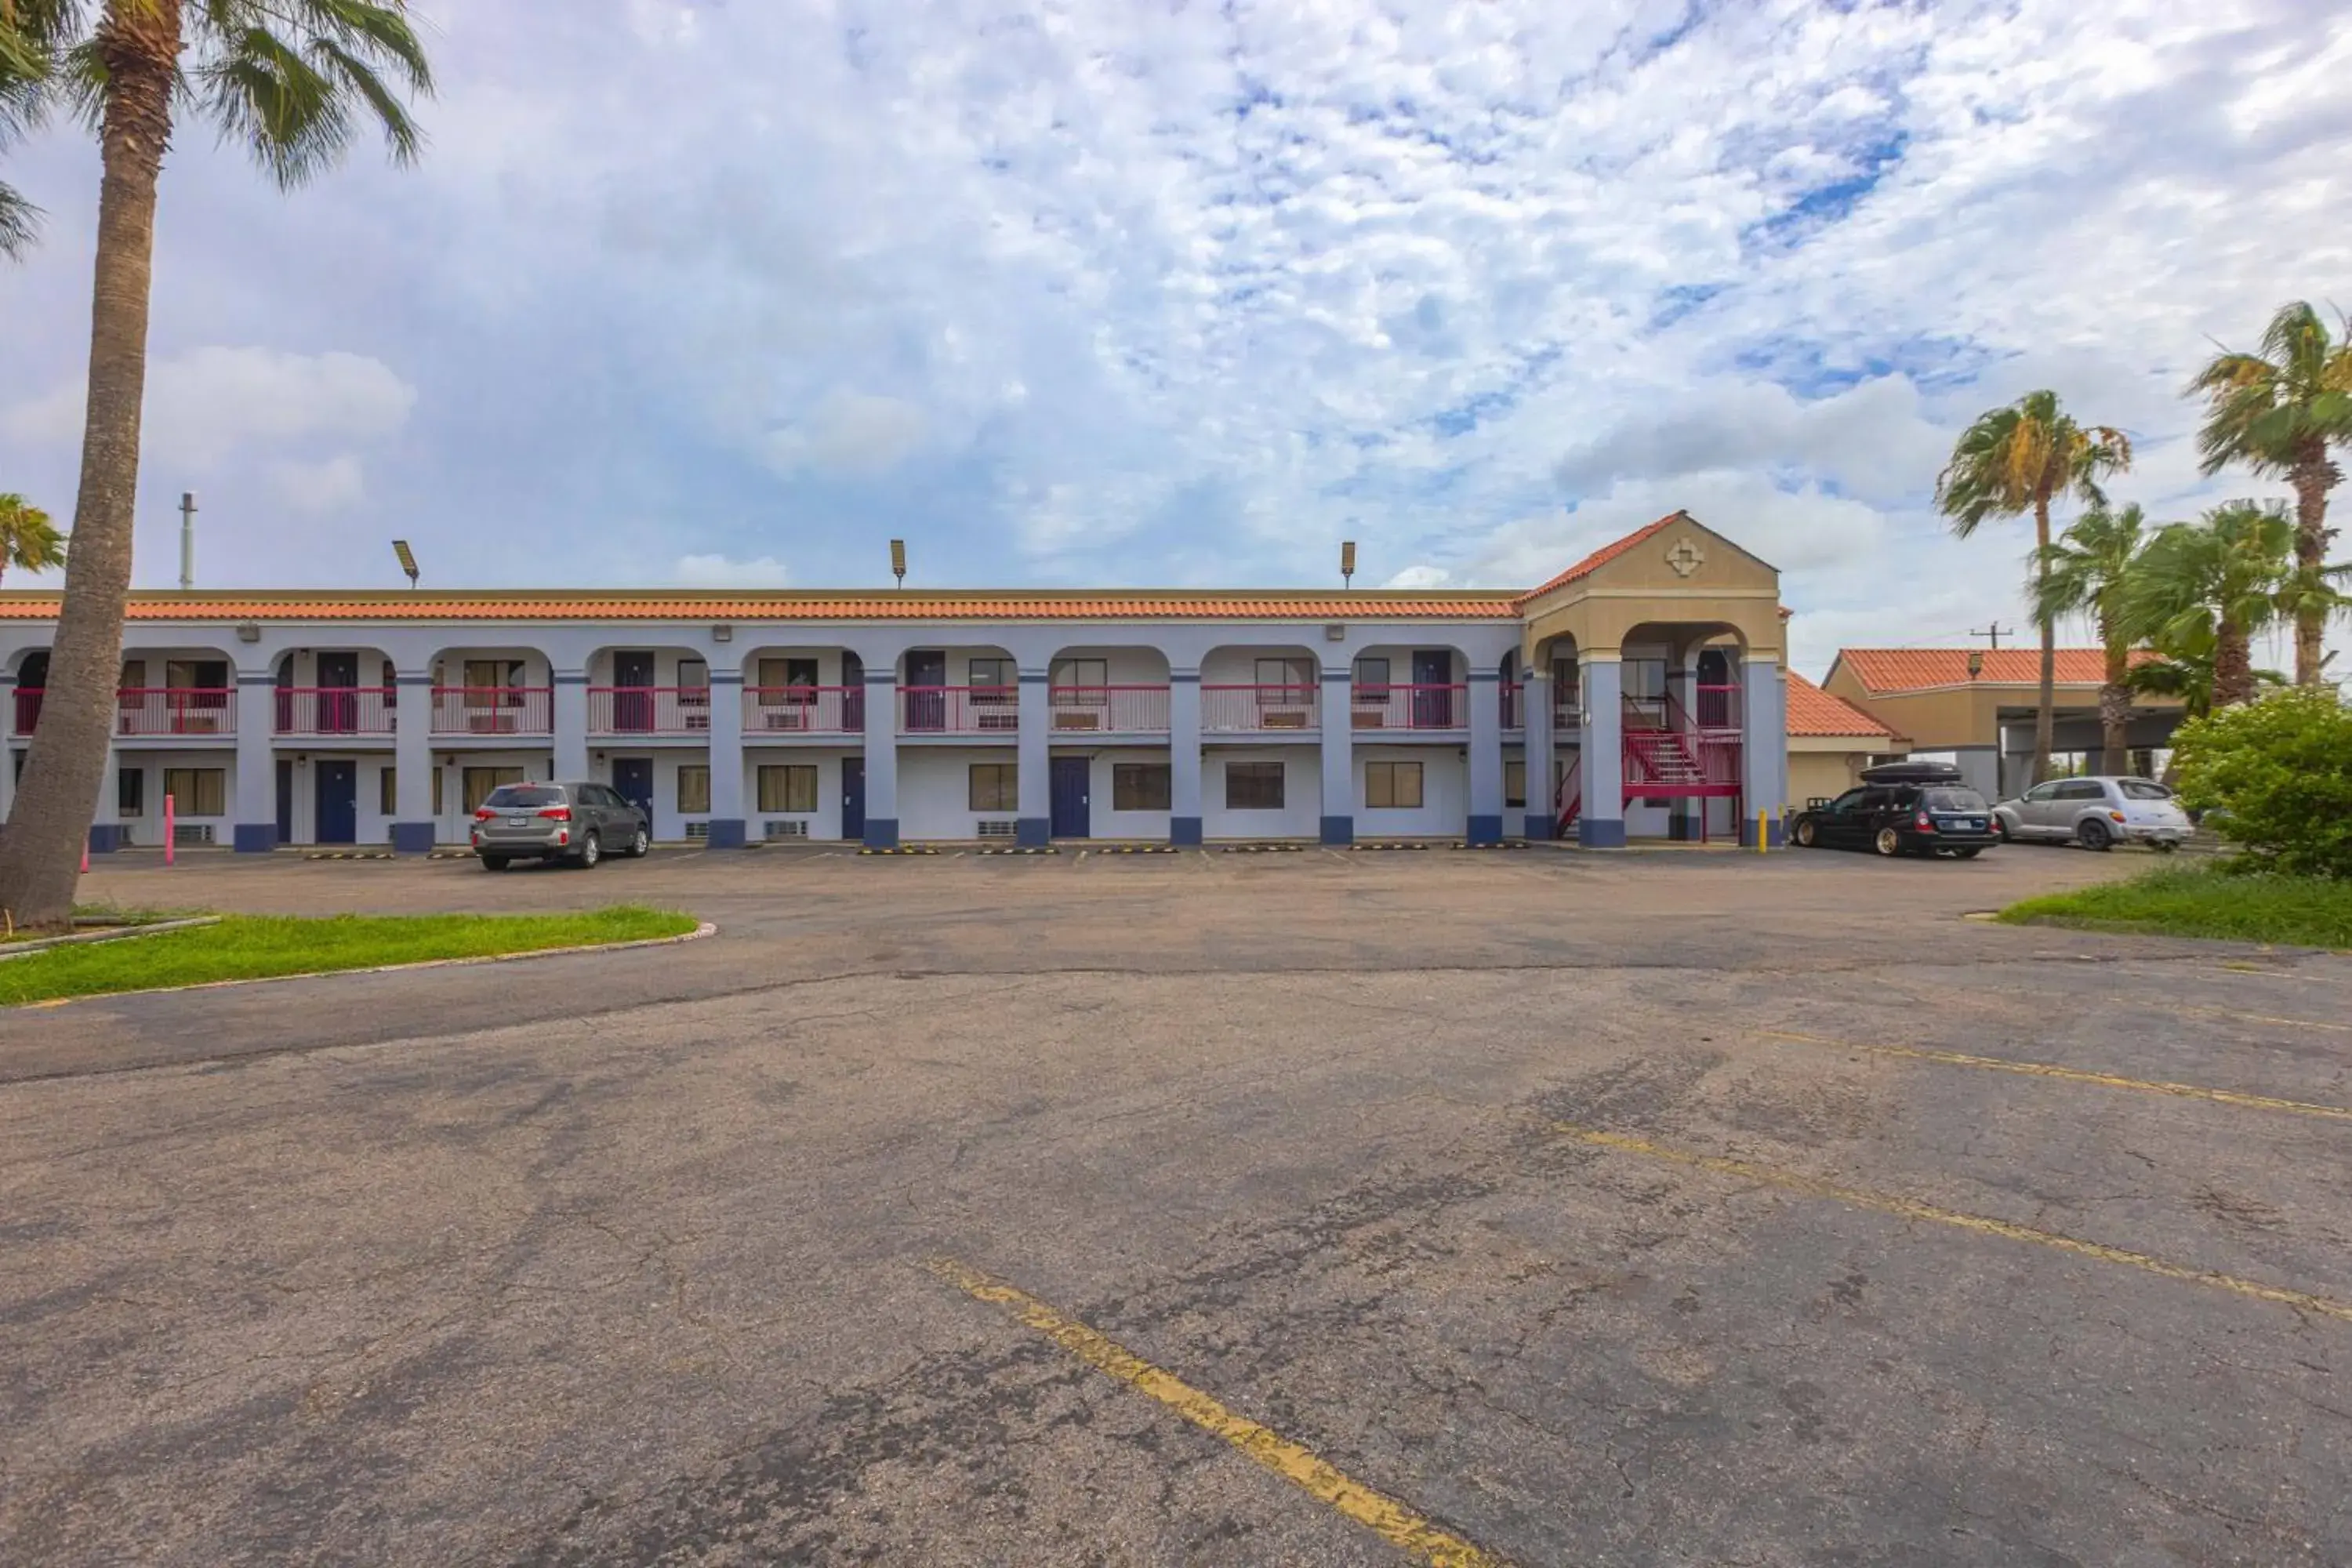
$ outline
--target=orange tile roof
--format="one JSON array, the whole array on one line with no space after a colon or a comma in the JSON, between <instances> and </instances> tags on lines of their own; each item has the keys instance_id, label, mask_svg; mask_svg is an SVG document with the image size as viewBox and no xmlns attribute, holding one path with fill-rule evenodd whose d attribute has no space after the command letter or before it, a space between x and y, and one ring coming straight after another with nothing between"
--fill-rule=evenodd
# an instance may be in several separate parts
<instances>
[{"instance_id":1,"label":"orange tile roof","mask_svg":"<svg viewBox=\"0 0 2352 1568\"><path fill-rule=\"evenodd\" d=\"M1608 563L1679 521L1690 521L1686 512L1678 510L1600 548L1548 582L1517 597L1521 604L1586 576Z\"/></svg>"},{"instance_id":2,"label":"orange tile roof","mask_svg":"<svg viewBox=\"0 0 2352 1568\"><path fill-rule=\"evenodd\" d=\"M1786 731L1790 735L1891 738L1892 732L1886 726L1792 670L1787 673L1787 702Z\"/></svg>"},{"instance_id":3,"label":"orange tile roof","mask_svg":"<svg viewBox=\"0 0 2352 1568\"><path fill-rule=\"evenodd\" d=\"M1968 666L1971 651L1983 651L1983 666L1975 679L1979 684L2039 685L2040 648L2029 647L1990 650L1957 648L1840 648L1835 662L1846 666L1872 693L1895 693L1968 684L1971 679ZM2097 687L2105 678L2105 651L2096 647L2062 647L2055 651L2055 679L2060 685ZM2135 659L2149 657L2143 652L2135 654Z\"/></svg>"},{"instance_id":4,"label":"orange tile roof","mask_svg":"<svg viewBox=\"0 0 2352 1568\"><path fill-rule=\"evenodd\" d=\"M1515 597L1496 592L1357 591L1344 593L1282 591L982 591L885 593L845 592L522 591L432 592L389 590L366 593L142 591L132 595L126 613L131 621L622 621L1185 620L1516 620ZM55 595L0 593L0 620L54 620L59 605Z\"/></svg>"}]
</instances>

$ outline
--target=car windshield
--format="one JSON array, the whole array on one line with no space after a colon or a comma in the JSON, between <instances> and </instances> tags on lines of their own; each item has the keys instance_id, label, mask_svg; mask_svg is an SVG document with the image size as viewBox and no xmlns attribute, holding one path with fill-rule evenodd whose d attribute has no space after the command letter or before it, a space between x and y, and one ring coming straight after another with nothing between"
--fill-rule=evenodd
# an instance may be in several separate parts
<instances>
[{"instance_id":1,"label":"car windshield","mask_svg":"<svg viewBox=\"0 0 2352 1568\"><path fill-rule=\"evenodd\" d=\"M2147 781L2126 780L2120 782L2120 789L2125 798L2137 800L2169 800L2173 798L2173 792L2160 784Z\"/></svg>"},{"instance_id":2,"label":"car windshield","mask_svg":"<svg viewBox=\"0 0 2352 1568\"><path fill-rule=\"evenodd\" d=\"M1977 791L1965 788L1938 788L1927 792L1924 804L1928 810L1937 812L1981 813L1988 809L1986 801Z\"/></svg>"},{"instance_id":3,"label":"car windshield","mask_svg":"<svg viewBox=\"0 0 2352 1568\"><path fill-rule=\"evenodd\" d=\"M562 803L562 792L552 786L536 785L505 785L493 790L484 802L487 807L498 810L532 808Z\"/></svg>"}]
</instances>

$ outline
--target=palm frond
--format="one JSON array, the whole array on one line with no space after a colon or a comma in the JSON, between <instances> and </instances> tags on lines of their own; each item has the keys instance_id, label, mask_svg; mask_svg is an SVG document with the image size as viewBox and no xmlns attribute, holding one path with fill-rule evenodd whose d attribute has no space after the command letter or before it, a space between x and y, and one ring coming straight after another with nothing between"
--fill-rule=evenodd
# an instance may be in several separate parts
<instances>
[{"instance_id":1,"label":"palm frond","mask_svg":"<svg viewBox=\"0 0 2352 1568\"><path fill-rule=\"evenodd\" d=\"M433 89L430 66L404 0L196 0L190 13L198 57L189 74L195 102L226 141L238 142L282 186L297 185L342 157L365 119L374 121L395 163L412 162L422 148L422 132L401 95L425 96Z\"/></svg>"}]
</instances>

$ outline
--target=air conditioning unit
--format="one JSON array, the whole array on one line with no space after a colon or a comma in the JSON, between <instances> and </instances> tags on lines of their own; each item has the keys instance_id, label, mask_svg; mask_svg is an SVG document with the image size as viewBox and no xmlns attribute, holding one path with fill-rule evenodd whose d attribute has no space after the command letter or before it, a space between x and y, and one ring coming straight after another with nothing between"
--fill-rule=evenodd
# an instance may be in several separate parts
<instances>
[{"instance_id":1,"label":"air conditioning unit","mask_svg":"<svg viewBox=\"0 0 2352 1568\"><path fill-rule=\"evenodd\" d=\"M984 711L975 714L975 730L995 731L1017 731L1019 724L1018 711Z\"/></svg>"},{"instance_id":2,"label":"air conditioning unit","mask_svg":"<svg viewBox=\"0 0 2352 1568\"><path fill-rule=\"evenodd\" d=\"M706 712L688 712L684 717L683 728L688 731L708 731L710 727L710 716Z\"/></svg>"},{"instance_id":3,"label":"air conditioning unit","mask_svg":"<svg viewBox=\"0 0 2352 1568\"><path fill-rule=\"evenodd\" d=\"M977 837L982 839L1013 839L1017 834L1017 825L1013 819L984 820L977 824Z\"/></svg>"},{"instance_id":4,"label":"air conditioning unit","mask_svg":"<svg viewBox=\"0 0 2352 1568\"><path fill-rule=\"evenodd\" d=\"M805 710L799 709L783 710L764 713L764 727L770 731L801 731L806 727L807 716Z\"/></svg>"},{"instance_id":5,"label":"air conditioning unit","mask_svg":"<svg viewBox=\"0 0 2352 1568\"><path fill-rule=\"evenodd\" d=\"M689 841L697 841L707 840L709 831L709 822L690 822L684 826L684 837Z\"/></svg>"},{"instance_id":6,"label":"air conditioning unit","mask_svg":"<svg viewBox=\"0 0 2352 1568\"><path fill-rule=\"evenodd\" d=\"M1095 711L1066 711L1055 713L1053 728L1058 731L1096 731L1102 727L1103 715Z\"/></svg>"},{"instance_id":7,"label":"air conditioning unit","mask_svg":"<svg viewBox=\"0 0 2352 1568\"><path fill-rule=\"evenodd\" d=\"M215 826L208 823L174 823L173 840L175 847L209 846L215 843Z\"/></svg>"},{"instance_id":8,"label":"air conditioning unit","mask_svg":"<svg viewBox=\"0 0 2352 1568\"><path fill-rule=\"evenodd\" d=\"M809 836L809 822L803 818L769 819L763 823L764 837L771 841L784 839L806 839Z\"/></svg>"}]
</instances>

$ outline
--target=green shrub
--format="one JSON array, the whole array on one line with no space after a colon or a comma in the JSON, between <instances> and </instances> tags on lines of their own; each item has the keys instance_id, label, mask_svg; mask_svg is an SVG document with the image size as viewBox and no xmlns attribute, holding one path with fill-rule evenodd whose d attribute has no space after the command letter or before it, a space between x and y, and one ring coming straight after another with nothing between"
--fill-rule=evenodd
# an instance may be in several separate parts
<instances>
[{"instance_id":1,"label":"green shrub","mask_svg":"<svg viewBox=\"0 0 2352 1568\"><path fill-rule=\"evenodd\" d=\"M2207 812L2206 824L2242 848L2247 868L2298 875L2352 877L2352 710L2331 689L2320 688L2281 690L2252 703L2226 708L2182 726L2175 739L2178 790L2188 808Z\"/></svg>"}]
</instances>

